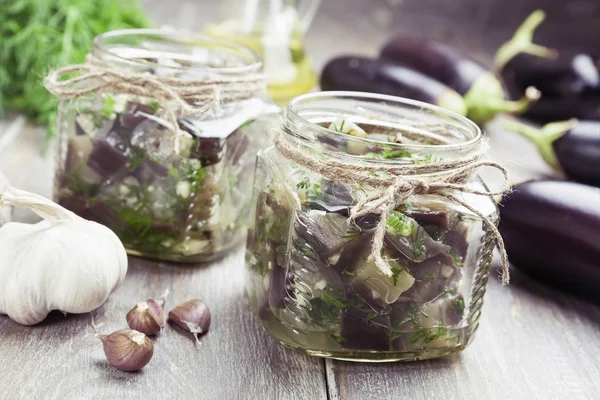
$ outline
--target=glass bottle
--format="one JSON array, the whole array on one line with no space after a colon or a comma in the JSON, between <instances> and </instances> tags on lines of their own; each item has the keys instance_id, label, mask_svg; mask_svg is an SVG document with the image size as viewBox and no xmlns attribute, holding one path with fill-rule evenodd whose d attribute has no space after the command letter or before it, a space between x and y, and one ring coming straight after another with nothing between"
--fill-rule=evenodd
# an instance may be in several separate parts
<instances>
[{"instance_id":1,"label":"glass bottle","mask_svg":"<svg viewBox=\"0 0 600 400\"><path fill-rule=\"evenodd\" d=\"M293 97L310 91L316 81L316 77L312 68L312 64L305 51L304 36L320 4L320 0L227 0L223 7L223 19L220 23L210 25L205 28L205 33L237 42L254 50L261 54L264 60L264 66L267 77L269 94L277 103L283 106Z\"/></svg>"}]
</instances>

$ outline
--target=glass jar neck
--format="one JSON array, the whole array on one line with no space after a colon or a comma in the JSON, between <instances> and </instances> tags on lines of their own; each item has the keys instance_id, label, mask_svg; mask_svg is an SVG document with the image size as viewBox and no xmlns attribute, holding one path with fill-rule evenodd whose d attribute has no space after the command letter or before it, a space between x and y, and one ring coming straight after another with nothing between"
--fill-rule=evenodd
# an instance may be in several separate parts
<instances>
[{"instance_id":1,"label":"glass jar neck","mask_svg":"<svg viewBox=\"0 0 600 400\"><path fill-rule=\"evenodd\" d=\"M432 105L397 97L355 92L321 92L300 96L292 100L286 108L282 127L285 140L290 140L312 152L323 156L344 159L350 158L368 163L378 163L388 165L418 163L433 159L450 161L466 156L479 148L482 143L482 135L478 126L464 117ZM354 123L368 134L363 137L328 129L333 121L339 130L340 123Z\"/></svg>"},{"instance_id":2,"label":"glass jar neck","mask_svg":"<svg viewBox=\"0 0 600 400\"><path fill-rule=\"evenodd\" d=\"M102 60L138 72L150 72L156 75L177 77L179 79L197 79L207 76L229 78L240 78L262 72L262 60L258 54L247 48L234 43L202 35L197 35L179 31L171 31L147 29L131 29L114 31L99 35L94 39L93 55Z\"/></svg>"}]
</instances>

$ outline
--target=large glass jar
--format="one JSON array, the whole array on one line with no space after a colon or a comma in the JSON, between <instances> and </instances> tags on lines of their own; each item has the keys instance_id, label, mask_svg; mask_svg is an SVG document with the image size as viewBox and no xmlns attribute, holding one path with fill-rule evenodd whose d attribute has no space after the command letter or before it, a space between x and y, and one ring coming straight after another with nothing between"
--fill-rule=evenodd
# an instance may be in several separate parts
<instances>
[{"instance_id":1,"label":"large glass jar","mask_svg":"<svg viewBox=\"0 0 600 400\"><path fill-rule=\"evenodd\" d=\"M395 207L386 220L382 256L392 273L385 275L377 266L372 255L373 236L381 215L376 210L352 221L348 219L353 206L375 189L323 176L287 157L275 146L259 152L253 199L253 223L248 236L247 257L247 296L267 331L284 345L313 355L360 361L386 361L424 359L456 353L468 345L478 325L494 245L489 228L477 214L446 197L430 194L413 196ZM347 160L383 170L404 164L426 165L435 161L456 160L481 146L481 133L477 125L458 115L431 105L389 96L343 92L323 92L296 97L287 107L279 139L317 160ZM459 199L493 223L497 222L497 208L491 196L456 193ZM484 182L476 175L466 185L488 193ZM435 174L422 174L424 180L451 174L453 170L444 170Z\"/></svg>"},{"instance_id":2,"label":"large glass jar","mask_svg":"<svg viewBox=\"0 0 600 400\"><path fill-rule=\"evenodd\" d=\"M94 40L93 61L105 68L117 68L118 74L105 73L106 81L90 78L78 84L83 90L94 84L100 88L84 95L62 99L59 110L57 173L55 183L55 201L83 217L106 225L118 235L130 254L175 261L205 261L217 257L245 239L256 152L268 143L257 117L279 111L278 107L258 94L231 100L232 94L242 93L248 76L261 77L262 64L257 53L238 45L208 37L177 32L153 30L112 31L99 36ZM205 89L214 96L189 105L206 108L201 113L176 119L176 128L169 118L180 106L175 99L168 98L153 81L146 82L148 75L169 83L175 81L182 94L187 81L206 79L211 82ZM129 85L139 85L128 77L129 72L140 74L144 85L154 85L157 98L132 94ZM265 84L259 80L257 93L265 93ZM219 82L238 83L234 91Z\"/></svg>"}]
</instances>

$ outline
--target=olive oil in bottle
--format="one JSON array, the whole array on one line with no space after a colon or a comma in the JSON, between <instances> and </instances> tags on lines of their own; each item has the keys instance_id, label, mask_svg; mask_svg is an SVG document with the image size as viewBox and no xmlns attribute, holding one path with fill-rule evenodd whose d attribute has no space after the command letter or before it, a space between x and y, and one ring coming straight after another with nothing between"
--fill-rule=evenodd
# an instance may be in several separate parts
<instances>
[{"instance_id":1,"label":"olive oil in bottle","mask_svg":"<svg viewBox=\"0 0 600 400\"><path fill-rule=\"evenodd\" d=\"M269 94L274 101L283 106L293 97L309 92L316 82L316 76L312 68L312 64L305 51L303 39L303 33L309 24L320 1L311 0L302 20L299 19L295 1L285 0L245 0L229 2L228 18L217 24L208 25L205 29L205 33L220 38L237 42L259 53L263 58Z\"/></svg>"}]
</instances>

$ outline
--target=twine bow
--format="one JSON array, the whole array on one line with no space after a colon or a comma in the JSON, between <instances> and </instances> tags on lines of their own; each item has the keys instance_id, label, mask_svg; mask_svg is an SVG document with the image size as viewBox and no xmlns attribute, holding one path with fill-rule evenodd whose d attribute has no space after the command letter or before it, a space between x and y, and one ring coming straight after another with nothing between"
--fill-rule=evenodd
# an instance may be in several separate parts
<instances>
[{"instance_id":1,"label":"twine bow","mask_svg":"<svg viewBox=\"0 0 600 400\"><path fill-rule=\"evenodd\" d=\"M351 184L363 184L375 190L352 207L350 211L350 222L369 213L376 213L380 215L380 219L375 230L371 255L379 269L387 276L392 276L392 271L381 255L386 231L387 220L391 212L410 198L417 195L437 195L461 205L479 217L491 232L501 256L501 278L504 285L509 283L509 263L503 240L495 224L478 210L457 196L457 193L467 193L489 197L504 194L508 189L508 171L500 164L482 159L487 151L486 143L464 157L454 160L445 160L435 161L425 164L405 164L394 166L320 157L315 156L306 149L285 139L279 131L275 138L275 146L283 156L331 180ZM475 172L484 167L491 167L501 172L504 178L504 184L501 189L493 192L477 190L467 185Z\"/></svg>"},{"instance_id":2,"label":"twine bow","mask_svg":"<svg viewBox=\"0 0 600 400\"><path fill-rule=\"evenodd\" d=\"M61 98L73 98L96 92L111 90L117 93L129 94L154 99L165 109L165 118L175 133L178 129L177 119L205 113L214 106L223 102L239 101L261 96L267 92L263 73L249 73L242 76L228 77L219 76L217 69L214 77L204 77L200 79L179 78L174 76L159 76L148 72L136 72L129 68L112 63L88 54L84 64L70 65L51 71L44 80L44 86L52 93ZM61 79L66 75L76 74L68 79Z\"/></svg>"}]
</instances>

